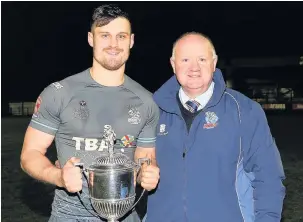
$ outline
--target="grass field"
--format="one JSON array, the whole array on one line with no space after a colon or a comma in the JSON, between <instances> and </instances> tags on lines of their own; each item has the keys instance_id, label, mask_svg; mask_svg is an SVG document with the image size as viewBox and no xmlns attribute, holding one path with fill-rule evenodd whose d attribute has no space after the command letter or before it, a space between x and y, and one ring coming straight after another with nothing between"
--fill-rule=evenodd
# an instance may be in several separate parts
<instances>
[{"instance_id":1,"label":"grass field","mask_svg":"<svg viewBox=\"0 0 303 222\"><path fill-rule=\"evenodd\" d=\"M29 177L20 169L19 158L24 135L29 119L27 118L2 118L2 133L1 138L2 160L2 173L1 177L2 181L2 221L7 222L46 222L49 217L54 187L52 186L37 182ZM284 183L287 189L287 195L284 203L283 218L282 222L303 222L303 148L302 144L303 136L303 116L279 116L268 116L269 123L274 137L280 150L287 178ZM54 162L56 158L56 152L54 147L46 155Z\"/></svg>"}]
</instances>

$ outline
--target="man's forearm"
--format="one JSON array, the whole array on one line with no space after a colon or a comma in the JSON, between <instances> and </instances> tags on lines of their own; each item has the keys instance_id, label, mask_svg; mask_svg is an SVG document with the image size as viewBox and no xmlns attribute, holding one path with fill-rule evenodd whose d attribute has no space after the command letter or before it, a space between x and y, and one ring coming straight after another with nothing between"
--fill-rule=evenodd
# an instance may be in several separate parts
<instances>
[{"instance_id":1,"label":"man's forearm","mask_svg":"<svg viewBox=\"0 0 303 222\"><path fill-rule=\"evenodd\" d=\"M31 150L26 152L21 155L21 168L29 175L35 179L39 180L40 181L52 184L57 186L62 187L61 176L61 169L59 169L52 164L47 157L46 157L41 153L40 152L35 150Z\"/></svg>"}]
</instances>

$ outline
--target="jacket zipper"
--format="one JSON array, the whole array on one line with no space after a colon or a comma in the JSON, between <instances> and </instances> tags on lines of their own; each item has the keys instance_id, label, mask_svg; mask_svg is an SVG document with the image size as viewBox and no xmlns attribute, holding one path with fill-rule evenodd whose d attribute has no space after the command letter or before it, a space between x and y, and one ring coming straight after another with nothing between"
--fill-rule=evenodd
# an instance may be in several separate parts
<instances>
[{"instance_id":1,"label":"jacket zipper","mask_svg":"<svg viewBox=\"0 0 303 222\"><path fill-rule=\"evenodd\" d=\"M182 155L183 161L183 178L184 182L183 193L182 198L183 196L183 207L184 217L184 221L187 221L187 217L186 200L186 187L187 183L186 174L186 169L185 158L187 149L185 143L183 145L183 151ZM182 119L186 130L187 131L187 126L185 121L182 115L180 117L181 121ZM187 133L186 131L186 137L190 136L189 135L189 130Z\"/></svg>"},{"instance_id":2,"label":"jacket zipper","mask_svg":"<svg viewBox=\"0 0 303 222\"><path fill-rule=\"evenodd\" d=\"M185 147L182 154L183 159L184 159L188 151L189 150ZM205 113L205 110L209 109L207 107L206 109L202 109L201 111L198 115L202 114L201 113ZM179 117L182 119L185 125L185 128L187 128L186 123L183 117L184 116ZM189 136L189 133L193 123L193 121L187 133L187 136ZM195 119L197 117L196 115Z\"/></svg>"},{"instance_id":3,"label":"jacket zipper","mask_svg":"<svg viewBox=\"0 0 303 222\"><path fill-rule=\"evenodd\" d=\"M185 145L182 155L184 167L183 168L184 184L183 199L183 203L184 217L185 221L188 221L187 218L186 200L186 196L185 195L187 183L186 172L185 159L186 155L188 151L188 149ZM187 126L185 120L182 115L180 116L179 116L183 122L185 126L186 131L187 130ZM192 126L193 122L192 123L188 131L187 132L186 136L188 137L189 135L190 130ZM206 109L202 109L200 113L198 115L201 113L204 113Z\"/></svg>"},{"instance_id":4,"label":"jacket zipper","mask_svg":"<svg viewBox=\"0 0 303 222\"><path fill-rule=\"evenodd\" d=\"M184 217L185 221L189 221L187 219L186 199L185 194L187 182L186 177L186 173L185 160L186 154L188 151L187 147L184 147L182 155L184 167L183 168L184 184L183 199L183 203ZM213 104L212 106L206 107L204 107L198 115L200 115L200 113L205 113L206 110L214 106ZM175 114L178 115L181 120L183 120L184 126L185 124L185 128L187 131L187 126L185 121L181 113L181 115ZM193 122L192 123L188 131L186 136L188 137L190 132L190 130L192 126ZM197 117L196 115L195 119Z\"/></svg>"}]
</instances>

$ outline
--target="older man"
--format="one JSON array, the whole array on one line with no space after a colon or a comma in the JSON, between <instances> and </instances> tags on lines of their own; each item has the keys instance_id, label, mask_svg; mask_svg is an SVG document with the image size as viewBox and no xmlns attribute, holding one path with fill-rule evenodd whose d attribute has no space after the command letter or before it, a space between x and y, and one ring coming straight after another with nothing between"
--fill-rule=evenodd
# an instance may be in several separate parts
<instances>
[{"instance_id":1,"label":"older man","mask_svg":"<svg viewBox=\"0 0 303 222\"><path fill-rule=\"evenodd\" d=\"M199 33L185 33L174 43L171 64L175 75L170 79L154 94L154 98L161 110L157 133L156 152L157 162L161 172L161 179L155 192L149 197L147 213L147 222L182 222L186 221L193 222L203 221L210 222L280 222L285 189L281 181L285 178L280 156L270 131L265 114L260 105L238 92L227 88L220 70L216 69L217 57L214 47L210 39Z\"/></svg>"}]
</instances>

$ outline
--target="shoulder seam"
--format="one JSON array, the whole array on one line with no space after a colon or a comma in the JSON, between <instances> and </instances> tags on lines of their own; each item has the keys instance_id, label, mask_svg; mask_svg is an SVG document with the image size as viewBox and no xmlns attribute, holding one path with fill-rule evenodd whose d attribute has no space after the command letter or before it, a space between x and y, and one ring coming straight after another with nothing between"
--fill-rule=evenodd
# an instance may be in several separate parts
<instances>
[{"instance_id":1,"label":"shoulder seam","mask_svg":"<svg viewBox=\"0 0 303 222\"><path fill-rule=\"evenodd\" d=\"M233 99L237 106L238 113L239 119L240 125L242 121L241 116L241 112L239 103L235 97L231 94L229 92L225 91L224 93L228 95Z\"/></svg>"}]
</instances>

